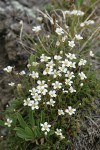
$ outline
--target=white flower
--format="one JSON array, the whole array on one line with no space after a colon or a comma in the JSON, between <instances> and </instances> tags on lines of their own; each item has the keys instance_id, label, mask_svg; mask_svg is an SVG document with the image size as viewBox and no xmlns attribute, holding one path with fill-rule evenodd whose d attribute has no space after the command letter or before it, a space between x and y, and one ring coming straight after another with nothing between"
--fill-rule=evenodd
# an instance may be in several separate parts
<instances>
[{"instance_id":1,"label":"white flower","mask_svg":"<svg viewBox=\"0 0 100 150\"><path fill-rule=\"evenodd\" d=\"M32 66L36 67L39 63L36 62L32 62Z\"/></svg>"},{"instance_id":2,"label":"white flower","mask_svg":"<svg viewBox=\"0 0 100 150\"><path fill-rule=\"evenodd\" d=\"M72 48L76 46L75 45L74 41L68 41L68 45Z\"/></svg>"},{"instance_id":3,"label":"white flower","mask_svg":"<svg viewBox=\"0 0 100 150\"><path fill-rule=\"evenodd\" d=\"M85 24L87 25L91 25L95 23L94 20L88 20L84 22L86 23Z\"/></svg>"},{"instance_id":4,"label":"white flower","mask_svg":"<svg viewBox=\"0 0 100 150\"><path fill-rule=\"evenodd\" d=\"M70 62L69 67L74 68L76 68L76 65L75 67L76 63L77 62Z\"/></svg>"},{"instance_id":5,"label":"white flower","mask_svg":"<svg viewBox=\"0 0 100 150\"><path fill-rule=\"evenodd\" d=\"M83 84L83 83L81 83L80 85L82 88Z\"/></svg>"},{"instance_id":6,"label":"white flower","mask_svg":"<svg viewBox=\"0 0 100 150\"><path fill-rule=\"evenodd\" d=\"M71 63L68 59L64 59L66 60L62 61L62 66L64 66L69 67Z\"/></svg>"},{"instance_id":7,"label":"white flower","mask_svg":"<svg viewBox=\"0 0 100 150\"><path fill-rule=\"evenodd\" d=\"M59 46L60 44L60 42L58 40L56 43L56 46Z\"/></svg>"},{"instance_id":8,"label":"white flower","mask_svg":"<svg viewBox=\"0 0 100 150\"><path fill-rule=\"evenodd\" d=\"M82 58L78 64L80 66L84 65L83 66L85 65L87 61L83 59Z\"/></svg>"},{"instance_id":9,"label":"white flower","mask_svg":"<svg viewBox=\"0 0 100 150\"><path fill-rule=\"evenodd\" d=\"M56 28L56 31L55 32L59 35L65 34L64 33L64 32L62 28Z\"/></svg>"},{"instance_id":10,"label":"white flower","mask_svg":"<svg viewBox=\"0 0 100 150\"><path fill-rule=\"evenodd\" d=\"M67 71L67 74L65 74L65 77L68 77L70 80L75 77L73 72Z\"/></svg>"},{"instance_id":11,"label":"white flower","mask_svg":"<svg viewBox=\"0 0 100 150\"><path fill-rule=\"evenodd\" d=\"M85 25L85 23L83 22L79 25L82 27L86 26Z\"/></svg>"},{"instance_id":12,"label":"white flower","mask_svg":"<svg viewBox=\"0 0 100 150\"><path fill-rule=\"evenodd\" d=\"M34 26L32 30L37 33L40 31L41 31L41 26L36 26L35 28Z\"/></svg>"},{"instance_id":13,"label":"white flower","mask_svg":"<svg viewBox=\"0 0 100 150\"><path fill-rule=\"evenodd\" d=\"M62 57L58 55L55 55L54 58L55 60L59 60L63 58Z\"/></svg>"},{"instance_id":14,"label":"white flower","mask_svg":"<svg viewBox=\"0 0 100 150\"><path fill-rule=\"evenodd\" d=\"M46 103L46 104L52 106L53 107L55 103L56 102L52 99L49 99L51 100Z\"/></svg>"},{"instance_id":15,"label":"white flower","mask_svg":"<svg viewBox=\"0 0 100 150\"><path fill-rule=\"evenodd\" d=\"M31 95L35 95L35 92L36 94L38 90L35 88L31 88L33 89L28 91L31 92Z\"/></svg>"},{"instance_id":16,"label":"white flower","mask_svg":"<svg viewBox=\"0 0 100 150\"><path fill-rule=\"evenodd\" d=\"M39 73L37 72L32 71L32 73L28 75L30 76L34 79L38 78L39 77Z\"/></svg>"},{"instance_id":17,"label":"white flower","mask_svg":"<svg viewBox=\"0 0 100 150\"><path fill-rule=\"evenodd\" d=\"M71 86L73 82L74 81L72 81L69 79L65 79L65 84Z\"/></svg>"},{"instance_id":18,"label":"white flower","mask_svg":"<svg viewBox=\"0 0 100 150\"><path fill-rule=\"evenodd\" d=\"M62 134L62 129L58 129L58 127L55 132L56 135L61 136Z\"/></svg>"},{"instance_id":19,"label":"white flower","mask_svg":"<svg viewBox=\"0 0 100 150\"><path fill-rule=\"evenodd\" d=\"M71 15L71 11L65 10L67 11L64 11L65 16L67 13L67 15Z\"/></svg>"},{"instance_id":20,"label":"white flower","mask_svg":"<svg viewBox=\"0 0 100 150\"><path fill-rule=\"evenodd\" d=\"M61 140L66 138L65 137L65 136L62 135L60 136Z\"/></svg>"},{"instance_id":21,"label":"white flower","mask_svg":"<svg viewBox=\"0 0 100 150\"><path fill-rule=\"evenodd\" d=\"M41 122L40 126L42 127L41 130L44 131L44 134L47 135L47 132L50 132L50 129L51 125L46 122L43 124Z\"/></svg>"},{"instance_id":22,"label":"white flower","mask_svg":"<svg viewBox=\"0 0 100 150\"><path fill-rule=\"evenodd\" d=\"M84 38L79 34L80 35L77 34L76 33L75 38L78 40L82 40Z\"/></svg>"},{"instance_id":23,"label":"white flower","mask_svg":"<svg viewBox=\"0 0 100 150\"><path fill-rule=\"evenodd\" d=\"M61 76L61 75L60 71L54 70L52 73L54 78L59 77L57 76Z\"/></svg>"},{"instance_id":24,"label":"white flower","mask_svg":"<svg viewBox=\"0 0 100 150\"><path fill-rule=\"evenodd\" d=\"M4 124L9 127L11 127L12 120L8 118L7 119L7 120Z\"/></svg>"},{"instance_id":25,"label":"white flower","mask_svg":"<svg viewBox=\"0 0 100 150\"><path fill-rule=\"evenodd\" d=\"M46 67L44 71L43 70L43 75L47 75L47 74L51 75L53 71L53 68L51 67Z\"/></svg>"},{"instance_id":26,"label":"white flower","mask_svg":"<svg viewBox=\"0 0 100 150\"><path fill-rule=\"evenodd\" d=\"M45 94L49 91L43 87L39 86L38 87L38 93L40 93L42 95L47 95Z\"/></svg>"},{"instance_id":27,"label":"white flower","mask_svg":"<svg viewBox=\"0 0 100 150\"><path fill-rule=\"evenodd\" d=\"M80 72L79 75L82 81L83 80L87 78L85 74L82 72Z\"/></svg>"},{"instance_id":28,"label":"white flower","mask_svg":"<svg viewBox=\"0 0 100 150\"><path fill-rule=\"evenodd\" d=\"M51 61L46 64L46 67L53 68L55 65L52 59Z\"/></svg>"},{"instance_id":29,"label":"white flower","mask_svg":"<svg viewBox=\"0 0 100 150\"><path fill-rule=\"evenodd\" d=\"M58 82L60 81L55 81L55 83L52 83L54 89L60 89L62 87L62 83Z\"/></svg>"},{"instance_id":30,"label":"white flower","mask_svg":"<svg viewBox=\"0 0 100 150\"><path fill-rule=\"evenodd\" d=\"M37 109L39 109L38 103L39 105L38 101L31 100L29 104L27 105L30 106L32 110Z\"/></svg>"},{"instance_id":31,"label":"white flower","mask_svg":"<svg viewBox=\"0 0 100 150\"><path fill-rule=\"evenodd\" d=\"M67 107L69 108L64 111L70 115L75 114L76 110L77 109L75 109L70 106Z\"/></svg>"},{"instance_id":32,"label":"white flower","mask_svg":"<svg viewBox=\"0 0 100 150\"><path fill-rule=\"evenodd\" d=\"M56 91L55 90L51 90L50 92L49 90L49 95L52 97L56 97L57 95L56 96Z\"/></svg>"},{"instance_id":33,"label":"white flower","mask_svg":"<svg viewBox=\"0 0 100 150\"><path fill-rule=\"evenodd\" d=\"M8 85L14 87L15 83L11 82L12 83L8 83Z\"/></svg>"},{"instance_id":34,"label":"white flower","mask_svg":"<svg viewBox=\"0 0 100 150\"><path fill-rule=\"evenodd\" d=\"M31 98L27 98L27 100L24 100L24 104L22 105L26 106L29 106L31 100L29 99Z\"/></svg>"},{"instance_id":35,"label":"white flower","mask_svg":"<svg viewBox=\"0 0 100 150\"><path fill-rule=\"evenodd\" d=\"M70 93L72 93L76 92L76 91L71 85L69 89Z\"/></svg>"},{"instance_id":36,"label":"white flower","mask_svg":"<svg viewBox=\"0 0 100 150\"><path fill-rule=\"evenodd\" d=\"M94 57L94 55L92 51L90 51L90 56L93 57Z\"/></svg>"},{"instance_id":37,"label":"white flower","mask_svg":"<svg viewBox=\"0 0 100 150\"><path fill-rule=\"evenodd\" d=\"M84 14L85 13L79 10L72 10L71 13L71 15L83 16Z\"/></svg>"},{"instance_id":38,"label":"white flower","mask_svg":"<svg viewBox=\"0 0 100 150\"><path fill-rule=\"evenodd\" d=\"M65 54L67 57L68 58L71 60L76 59L76 58L75 54L67 53L69 54Z\"/></svg>"},{"instance_id":39,"label":"white flower","mask_svg":"<svg viewBox=\"0 0 100 150\"><path fill-rule=\"evenodd\" d=\"M95 23L94 20L88 20L86 21L81 23L80 26L83 27L86 25L91 25Z\"/></svg>"},{"instance_id":40,"label":"white flower","mask_svg":"<svg viewBox=\"0 0 100 150\"><path fill-rule=\"evenodd\" d=\"M67 36L63 36L65 37L62 37L62 42L66 42L65 41L67 38Z\"/></svg>"},{"instance_id":41,"label":"white flower","mask_svg":"<svg viewBox=\"0 0 100 150\"><path fill-rule=\"evenodd\" d=\"M36 101L41 101L41 95L39 95L36 93L35 93L32 98Z\"/></svg>"},{"instance_id":42,"label":"white flower","mask_svg":"<svg viewBox=\"0 0 100 150\"><path fill-rule=\"evenodd\" d=\"M26 74L24 70L23 70L19 73L21 75L25 75Z\"/></svg>"},{"instance_id":43,"label":"white flower","mask_svg":"<svg viewBox=\"0 0 100 150\"><path fill-rule=\"evenodd\" d=\"M68 91L67 90L63 90L63 93L68 93Z\"/></svg>"},{"instance_id":44,"label":"white flower","mask_svg":"<svg viewBox=\"0 0 100 150\"><path fill-rule=\"evenodd\" d=\"M11 70L15 67L8 66L7 67L3 69L5 71L9 73L13 71Z\"/></svg>"},{"instance_id":45,"label":"white flower","mask_svg":"<svg viewBox=\"0 0 100 150\"><path fill-rule=\"evenodd\" d=\"M37 83L39 86L40 88L40 86L44 88L47 88L48 87L47 83L46 85L44 80L41 81L39 80L38 79ZM38 85L37 88L38 90Z\"/></svg>"},{"instance_id":46,"label":"white flower","mask_svg":"<svg viewBox=\"0 0 100 150\"><path fill-rule=\"evenodd\" d=\"M59 68L60 72L66 73L67 72L67 68L63 65L60 67Z\"/></svg>"},{"instance_id":47,"label":"white flower","mask_svg":"<svg viewBox=\"0 0 100 150\"><path fill-rule=\"evenodd\" d=\"M64 115L65 114L63 110L62 109L58 109L58 115Z\"/></svg>"},{"instance_id":48,"label":"white flower","mask_svg":"<svg viewBox=\"0 0 100 150\"><path fill-rule=\"evenodd\" d=\"M28 69L30 66L31 68L31 64L27 64Z\"/></svg>"},{"instance_id":49,"label":"white flower","mask_svg":"<svg viewBox=\"0 0 100 150\"><path fill-rule=\"evenodd\" d=\"M46 62L50 59L52 58L47 56L46 57L43 53L40 57L40 61L42 62Z\"/></svg>"}]
</instances>

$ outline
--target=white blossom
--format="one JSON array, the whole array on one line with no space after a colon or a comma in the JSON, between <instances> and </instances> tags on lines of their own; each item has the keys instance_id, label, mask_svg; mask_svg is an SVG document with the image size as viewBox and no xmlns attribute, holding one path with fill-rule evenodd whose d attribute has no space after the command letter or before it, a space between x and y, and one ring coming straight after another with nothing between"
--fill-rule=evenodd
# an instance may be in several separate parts
<instances>
[{"instance_id":1,"label":"white blossom","mask_svg":"<svg viewBox=\"0 0 100 150\"><path fill-rule=\"evenodd\" d=\"M64 111L69 114L70 115L71 115L75 114L76 110L77 109L75 109L70 106L67 107L69 108Z\"/></svg>"},{"instance_id":2,"label":"white blossom","mask_svg":"<svg viewBox=\"0 0 100 150\"><path fill-rule=\"evenodd\" d=\"M91 57L94 57L94 55L92 51L89 52L91 53L89 53Z\"/></svg>"},{"instance_id":3,"label":"white blossom","mask_svg":"<svg viewBox=\"0 0 100 150\"><path fill-rule=\"evenodd\" d=\"M15 67L8 66L7 67L3 69L5 71L9 73L13 71L11 70Z\"/></svg>"},{"instance_id":4,"label":"white blossom","mask_svg":"<svg viewBox=\"0 0 100 150\"><path fill-rule=\"evenodd\" d=\"M15 83L11 82L7 84L10 86L13 87L15 86Z\"/></svg>"},{"instance_id":5,"label":"white blossom","mask_svg":"<svg viewBox=\"0 0 100 150\"><path fill-rule=\"evenodd\" d=\"M55 101L52 99L49 100L51 101L46 102L46 104L51 106L54 107Z\"/></svg>"},{"instance_id":6,"label":"white blossom","mask_svg":"<svg viewBox=\"0 0 100 150\"><path fill-rule=\"evenodd\" d=\"M58 77L59 75L61 78L61 74L59 70L57 71L58 70L54 70L52 73L54 78Z\"/></svg>"},{"instance_id":7,"label":"white blossom","mask_svg":"<svg viewBox=\"0 0 100 150\"><path fill-rule=\"evenodd\" d=\"M55 132L56 135L61 136L62 134L62 129L58 129L58 127Z\"/></svg>"},{"instance_id":8,"label":"white blossom","mask_svg":"<svg viewBox=\"0 0 100 150\"><path fill-rule=\"evenodd\" d=\"M29 90L29 93L30 91L32 96L36 94L34 93L37 93L39 91L35 88L31 88L33 89Z\"/></svg>"},{"instance_id":9,"label":"white blossom","mask_svg":"<svg viewBox=\"0 0 100 150\"><path fill-rule=\"evenodd\" d=\"M35 100L33 101L41 101L41 95L40 95L36 93L31 97Z\"/></svg>"},{"instance_id":10,"label":"white blossom","mask_svg":"<svg viewBox=\"0 0 100 150\"><path fill-rule=\"evenodd\" d=\"M72 48L76 46L75 45L74 41L68 41L68 45Z\"/></svg>"},{"instance_id":11,"label":"white blossom","mask_svg":"<svg viewBox=\"0 0 100 150\"><path fill-rule=\"evenodd\" d=\"M31 100L29 104L27 105L30 106L32 110L39 109L38 103L39 105L38 101Z\"/></svg>"},{"instance_id":12,"label":"white blossom","mask_svg":"<svg viewBox=\"0 0 100 150\"><path fill-rule=\"evenodd\" d=\"M71 86L73 82L74 81L72 81L69 79L65 79L65 84Z\"/></svg>"},{"instance_id":13,"label":"white blossom","mask_svg":"<svg viewBox=\"0 0 100 150\"><path fill-rule=\"evenodd\" d=\"M69 78L70 80L75 77L74 73L69 71L68 70L66 75L65 73L65 77Z\"/></svg>"},{"instance_id":14,"label":"white blossom","mask_svg":"<svg viewBox=\"0 0 100 150\"><path fill-rule=\"evenodd\" d=\"M41 31L41 26L35 26L35 28L34 26L32 30L37 33L40 31Z\"/></svg>"},{"instance_id":15,"label":"white blossom","mask_svg":"<svg viewBox=\"0 0 100 150\"><path fill-rule=\"evenodd\" d=\"M80 85L82 88L83 84L83 83L81 83Z\"/></svg>"},{"instance_id":16,"label":"white blossom","mask_svg":"<svg viewBox=\"0 0 100 150\"><path fill-rule=\"evenodd\" d=\"M76 58L75 54L67 53L69 54L65 54L67 57L68 58L71 60L76 59Z\"/></svg>"},{"instance_id":17,"label":"white blossom","mask_svg":"<svg viewBox=\"0 0 100 150\"><path fill-rule=\"evenodd\" d=\"M62 109L58 109L58 115L64 115L65 114L63 110Z\"/></svg>"},{"instance_id":18,"label":"white blossom","mask_svg":"<svg viewBox=\"0 0 100 150\"><path fill-rule=\"evenodd\" d=\"M56 46L60 46L60 42L58 40L56 43Z\"/></svg>"},{"instance_id":19,"label":"white blossom","mask_svg":"<svg viewBox=\"0 0 100 150\"><path fill-rule=\"evenodd\" d=\"M82 81L83 80L87 78L85 74L82 72L80 72L79 75Z\"/></svg>"},{"instance_id":20,"label":"white blossom","mask_svg":"<svg viewBox=\"0 0 100 150\"><path fill-rule=\"evenodd\" d=\"M25 75L26 74L24 70L23 70L18 74L21 75Z\"/></svg>"},{"instance_id":21,"label":"white blossom","mask_svg":"<svg viewBox=\"0 0 100 150\"><path fill-rule=\"evenodd\" d=\"M24 100L24 104L22 105L26 106L29 106L31 100L29 99L31 98L27 98L27 100Z\"/></svg>"},{"instance_id":22,"label":"white blossom","mask_svg":"<svg viewBox=\"0 0 100 150\"><path fill-rule=\"evenodd\" d=\"M36 67L39 63L36 62L32 62L32 66Z\"/></svg>"},{"instance_id":23,"label":"white blossom","mask_svg":"<svg viewBox=\"0 0 100 150\"><path fill-rule=\"evenodd\" d=\"M11 127L12 120L8 118L7 119L7 120L4 124L9 127Z\"/></svg>"},{"instance_id":24,"label":"white blossom","mask_svg":"<svg viewBox=\"0 0 100 150\"><path fill-rule=\"evenodd\" d=\"M55 83L52 83L54 89L60 89L62 87L62 83L58 82L60 81L55 81Z\"/></svg>"},{"instance_id":25,"label":"white blossom","mask_svg":"<svg viewBox=\"0 0 100 150\"><path fill-rule=\"evenodd\" d=\"M46 85L44 80L41 80L43 81L38 80L37 83L38 84L37 88L37 90L39 86L40 88L40 86L46 88L48 87L47 83Z\"/></svg>"},{"instance_id":26,"label":"white blossom","mask_svg":"<svg viewBox=\"0 0 100 150\"><path fill-rule=\"evenodd\" d=\"M84 65L83 66L85 65L87 61L83 59L82 58L78 64L80 66Z\"/></svg>"},{"instance_id":27,"label":"white blossom","mask_svg":"<svg viewBox=\"0 0 100 150\"><path fill-rule=\"evenodd\" d=\"M42 62L46 62L50 59L52 58L47 56L46 57L43 53L40 57L40 61Z\"/></svg>"},{"instance_id":28,"label":"white blossom","mask_svg":"<svg viewBox=\"0 0 100 150\"><path fill-rule=\"evenodd\" d=\"M51 75L53 72L53 68L51 67L46 67L44 71L43 70L43 75L47 75L47 74Z\"/></svg>"},{"instance_id":29,"label":"white blossom","mask_svg":"<svg viewBox=\"0 0 100 150\"><path fill-rule=\"evenodd\" d=\"M65 37L62 37L62 42L66 42L65 41L67 38L67 36L63 36Z\"/></svg>"},{"instance_id":30,"label":"white blossom","mask_svg":"<svg viewBox=\"0 0 100 150\"><path fill-rule=\"evenodd\" d=\"M56 28L55 32L59 35L65 34L64 33L64 32L62 28Z\"/></svg>"},{"instance_id":31,"label":"white blossom","mask_svg":"<svg viewBox=\"0 0 100 150\"><path fill-rule=\"evenodd\" d=\"M83 16L84 14L85 13L80 10L72 10L71 13L71 15Z\"/></svg>"},{"instance_id":32,"label":"white blossom","mask_svg":"<svg viewBox=\"0 0 100 150\"><path fill-rule=\"evenodd\" d=\"M66 73L67 71L67 66L66 68L63 64L61 67L59 67L60 72Z\"/></svg>"},{"instance_id":33,"label":"white blossom","mask_svg":"<svg viewBox=\"0 0 100 150\"><path fill-rule=\"evenodd\" d=\"M54 58L55 60L59 60L63 58L62 57L58 55L55 55Z\"/></svg>"},{"instance_id":34,"label":"white blossom","mask_svg":"<svg viewBox=\"0 0 100 150\"><path fill-rule=\"evenodd\" d=\"M75 37L77 40L82 40L83 38L80 34L76 34Z\"/></svg>"},{"instance_id":35,"label":"white blossom","mask_svg":"<svg viewBox=\"0 0 100 150\"><path fill-rule=\"evenodd\" d=\"M46 67L53 68L55 65L52 59L51 61L46 64Z\"/></svg>"},{"instance_id":36,"label":"white blossom","mask_svg":"<svg viewBox=\"0 0 100 150\"><path fill-rule=\"evenodd\" d=\"M76 91L71 85L69 89L70 93L72 93L76 92Z\"/></svg>"},{"instance_id":37,"label":"white blossom","mask_svg":"<svg viewBox=\"0 0 100 150\"><path fill-rule=\"evenodd\" d=\"M56 91L54 90L50 90L49 93L50 97L56 97L57 95L56 96Z\"/></svg>"},{"instance_id":38,"label":"white blossom","mask_svg":"<svg viewBox=\"0 0 100 150\"><path fill-rule=\"evenodd\" d=\"M50 129L51 125L46 122L43 124L41 122L40 126L42 127L41 130L44 131L44 134L47 135L47 132L50 132Z\"/></svg>"},{"instance_id":39,"label":"white blossom","mask_svg":"<svg viewBox=\"0 0 100 150\"><path fill-rule=\"evenodd\" d=\"M30 76L34 79L38 78L39 77L39 73L37 72L31 71L33 72L28 75Z\"/></svg>"}]
</instances>

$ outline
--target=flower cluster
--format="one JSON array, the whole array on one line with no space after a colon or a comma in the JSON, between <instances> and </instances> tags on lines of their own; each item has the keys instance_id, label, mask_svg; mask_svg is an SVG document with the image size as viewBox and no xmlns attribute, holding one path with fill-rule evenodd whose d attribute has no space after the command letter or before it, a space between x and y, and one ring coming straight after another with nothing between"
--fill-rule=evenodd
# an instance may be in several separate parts
<instances>
[{"instance_id":1,"label":"flower cluster","mask_svg":"<svg viewBox=\"0 0 100 150\"><path fill-rule=\"evenodd\" d=\"M73 10L71 11L68 10L64 11L65 14L70 15L83 16L84 14L84 12L80 10Z\"/></svg>"}]
</instances>

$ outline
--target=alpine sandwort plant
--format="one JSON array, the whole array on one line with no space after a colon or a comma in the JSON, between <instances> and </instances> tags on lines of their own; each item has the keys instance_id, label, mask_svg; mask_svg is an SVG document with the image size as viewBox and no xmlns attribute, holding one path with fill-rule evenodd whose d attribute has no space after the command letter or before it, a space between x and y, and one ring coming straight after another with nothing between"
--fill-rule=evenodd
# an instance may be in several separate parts
<instances>
[{"instance_id":1,"label":"alpine sandwort plant","mask_svg":"<svg viewBox=\"0 0 100 150\"><path fill-rule=\"evenodd\" d=\"M52 148L54 150L65 150L67 146L73 144L73 139L78 137L78 135L81 129L81 123L85 118L86 115L89 115L90 111L94 106L94 100L98 95L98 81L96 78L95 72L91 64L91 59L95 56L93 52L89 49L90 47L89 43L95 34L97 34L100 28L94 30L93 25L96 23L92 20L83 19L85 14L83 11L75 9L71 11L67 10L66 11L62 11L63 15L61 24L59 23L59 19L54 20L48 13L41 12L43 16L51 22L53 30L48 32L48 34L42 31L46 29L41 24L33 27L32 30L36 37L36 41L31 37L33 43L34 50L34 54L31 54L27 65L27 71L23 70L15 75L21 78L19 85L11 81L8 85L15 89L15 98L9 104L5 112L4 120L0 121L0 124L8 127L7 144L8 149L12 150L14 149L19 150L24 149L28 150L31 149L44 150L48 150ZM8 66L4 70L5 72L10 73L12 72L14 67ZM85 36L85 32L89 30L89 32L91 27L91 32L88 33L88 37Z\"/></svg>"}]
</instances>

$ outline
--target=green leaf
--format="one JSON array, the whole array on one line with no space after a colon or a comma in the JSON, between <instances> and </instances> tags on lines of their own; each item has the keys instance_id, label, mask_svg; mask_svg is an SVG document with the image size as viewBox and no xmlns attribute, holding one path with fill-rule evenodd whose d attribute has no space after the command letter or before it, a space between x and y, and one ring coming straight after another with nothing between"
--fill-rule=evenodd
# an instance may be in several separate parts
<instances>
[{"instance_id":1,"label":"green leaf","mask_svg":"<svg viewBox=\"0 0 100 150\"><path fill-rule=\"evenodd\" d=\"M33 126L35 126L35 120L33 116L33 112L34 111L30 110L29 115L29 123Z\"/></svg>"},{"instance_id":2,"label":"green leaf","mask_svg":"<svg viewBox=\"0 0 100 150\"><path fill-rule=\"evenodd\" d=\"M23 126L23 128L27 127L27 125L23 118L22 117L18 112L17 114L17 118L22 128Z\"/></svg>"},{"instance_id":3,"label":"green leaf","mask_svg":"<svg viewBox=\"0 0 100 150\"><path fill-rule=\"evenodd\" d=\"M77 0L76 3L79 7L80 6L82 5L84 0Z\"/></svg>"},{"instance_id":4,"label":"green leaf","mask_svg":"<svg viewBox=\"0 0 100 150\"><path fill-rule=\"evenodd\" d=\"M0 126L4 126L4 121L0 120Z\"/></svg>"},{"instance_id":5,"label":"green leaf","mask_svg":"<svg viewBox=\"0 0 100 150\"><path fill-rule=\"evenodd\" d=\"M34 134L32 130L28 127L25 128L25 133L31 137L33 138Z\"/></svg>"},{"instance_id":6,"label":"green leaf","mask_svg":"<svg viewBox=\"0 0 100 150\"><path fill-rule=\"evenodd\" d=\"M45 120L45 115L44 111L41 111L41 122L44 122Z\"/></svg>"},{"instance_id":7,"label":"green leaf","mask_svg":"<svg viewBox=\"0 0 100 150\"><path fill-rule=\"evenodd\" d=\"M36 56L32 54L30 57L29 61L30 65L31 63L36 61Z\"/></svg>"},{"instance_id":8,"label":"green leaf","mask_svg":"<svg viewBox=\"0 0 100 150\"><path fill-rule=\"evenodd\" d=\"M29 140L33 139L33 135L31 133L30 135L30 130L32 129L28 128L26 130L22 128L18 127L17 126L14 130L16 131L17 136L23 139L25 139Z\"/></svg>"}]
</instances>

